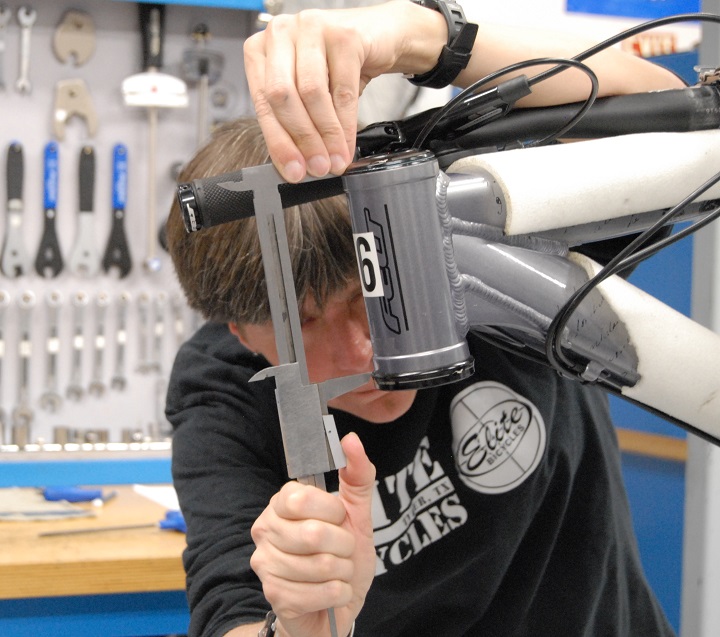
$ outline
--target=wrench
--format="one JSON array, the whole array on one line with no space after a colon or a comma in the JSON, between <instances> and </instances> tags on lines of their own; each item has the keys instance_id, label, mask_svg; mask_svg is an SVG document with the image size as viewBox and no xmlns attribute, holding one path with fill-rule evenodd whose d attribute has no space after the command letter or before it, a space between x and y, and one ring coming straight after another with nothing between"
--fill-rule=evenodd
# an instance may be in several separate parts
<instances>
[{"instance_id":1,"label":"wrench","mask_svg":"<svg viewBox=\"0 0 720 637\"><path fill-rule=\"evenodd\" d=\"M149 307L150 303L150 297L146 292L142 292L138 298L138 359L137 371L141 373L149 373L152 369L152 365L149 359L148 348L148 344L150 325Z\"/></svg>"},{"instance_id":2,"label":"wrench","mask_svg":"<svg viewBox=\"0 0 720 637\"><path fill-rule=\"evenodd\" d=\"M128 275L132 267L132 262L124 228L126 208L128 167L127 148L122 144L116 144L113 150L113 178L112 206L113 210L111 231L102 262L103 269L107 273L113 268L117 270L120 279Z\"/></svg>"},{"instance_id":3,"label":"wrench","mask_svg":"<svg viewBox=\"0 0 720 637\"><path fill-rule=\"evenodd\" d=\"M76 238L69 261L69 269L74 275L87 277L95 275L99 267L99 260L96 253L95 238L94 202L95 170L95 156L93 146L86 145L81 150L79 165L79 199L78 226Z\"/></svg>"},{"instance_id":4,"label":"wrench","mask_svg":"<svg viewBox=\"0 0 720 637\"><path fill-rule=\"evenodd\" d=\"M10 294L5 290L0 290L0 381L2 377L2 364L5 352L5 333L6 309L10 303ZM10 441L5 437L6 415L2 405L2 392L0 392L0 444L5 444Z\"/></svg>"},{"instance_id":5,"label":"wrench","mask_svg":"<svg viewBox=\"0 0 720 637\"><path fill-rule=\"evenodd\" d=\"M38 274L46 278L56 277L63 269L63 259L58 240L55 224L57 205L59 178L59 167L58 144L54 142L50 142L45 146L44 155L44 223L42 236L35 262L35 268Z\"/></svg>"},{"instance_id":6,"label":"wrench","mask_svg":"<svg viewBox=\"0 0 720 637\"><path fill-rule=\"evenodd\" d=\"M17 15L18 21L21 27L21 43L20 66L20 74L16 83L16 90L22 94L29 94L33 88L29 78L30 56L31 29L37 18L37 11L27 6L21 6L18 10Z\"/></svg>"},{"instance_id":7,"label":"wrench","mask_svg":"<svg viewBox=\"0 0 720 637\"><path fill-rule=\"evenodd\" d=\"M29 290L25 290L18 300L20 314L19 318L20 334L20 339L18 343L18 361L19 365L18 376L18 402L12 414L13 426L13 437L17 440L29 441L31 437L30 429L34 414L30 404L30 364L32 352L31 327L32 311L35 305L35 294Z\"/></svg>"},{"instance_id":8,"label":"wrench","mask_svg":"<svg viewBox=\"0 0 720 637\"><path fill-rule=\"evenodd\" d=\"M82 357L84 346L84 312L89 300L88 296L84 291L80 291L75 294L72 301L73 307L73 341L72 362L70 378L70 382L66 390L66 397L77 402L83 397L84 393L82 385Z\"/></svg>"},{"instance_id":9,"label":"wrench","mask_svg":"<svg viewBox=\"0 0 720 637\"><path fill-rule=\"evenodd\" d=\"M62 292L53 289L46 297L47 324L46 347L46 369L45 390L39 399L39 406L44 410L54 413L61 408L63 400L57 389L57 359L60 345L59 334L59 313L63 300Z\"/></svg>"},{"instance_id":10,"label":"wrench","mask_svg":"<svg viewBox=\"0 0 720 637\"><path fill-rule=\"evenodd\" d=\"M111 387L117 390L121 390L125 389L127 382L125 374L125 350L127 339L127 320L128 308L132 298L130 293L126 291L121 293L118 300L117 309L116 347L115 354L115 371L111 381Z\"/></svg>"},{"instance_id":11,"label":"wrench","mask_svg":"<svg viewBox=\"0 0 720 637\"><path fill-rule=\"evenodd\" d=\"M0 91L5 90L6 87L4 77L4 55L6 47L5 36L5 29L7 26L13 12L4 5L0 7Z\"/></svg>"},{"instance_id":12,"label":"wrench","mask_svg":"<svg viewBox=\"0 0 720 637\"><path fill-rule=\"evenodd\" d=\"M0 268L5 276L15 278L30 272L32 262L26 253L22 234L24 201L23 196L24 164L23 157L23 146L17 142L13 142L8 146L6 171L7 177L7 226L2 251L0 255Z\"/></svg>"},{"instance_id":13,"label":"wrench","mask_svg":"<svg viewBox=\"0 0 720 637\"><path fill-rule=\"evenodd\" d=\"M88 390L90 394L98 397L104 394L106 386L102 379L104 365L103 365L105 346L105 319L108 306L110 302L110 295L106 292L102 291L97 294L95 307L96 325L94 349L93 369L91 381Z\"/></svg>"},{"instance_id":14,"label":"wrench","mask_svg":"<svg viewBox=\"0 0 720 637\"><path fill-rule=\"evenodd\" d=\"M159 292L154 302L155 316L153 335L153 353L150 367L152 371L156 371L162 375L163 349L165 329L167 294L163 292Z\"/></svg>"}]
</instances>

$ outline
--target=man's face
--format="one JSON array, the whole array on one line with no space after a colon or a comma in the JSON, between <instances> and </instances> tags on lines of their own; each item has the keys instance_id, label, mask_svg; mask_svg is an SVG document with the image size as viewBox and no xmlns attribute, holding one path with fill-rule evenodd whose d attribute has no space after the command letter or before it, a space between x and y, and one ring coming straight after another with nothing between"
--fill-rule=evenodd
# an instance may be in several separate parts
<instances>
[{"instance_id":1,"label":"man's face","mask_svg":"<svg viewBox=\"0 0 720 637\"><path fill-rule=\"evenodd\" d=\"M302 331L310 383L318 383L334 378L364 373L373 371L372 350L365 307L359 283L353 283L327 299L325 306L321 311L310 294L304 302L301 313ZM411 407L416 391L396 391L390 392L378 390L372 380L362 386L330 401L328 405L375 423L389 422L404 414ZM273 365L279 364L272 323L238 325L230 323L230 329L248 349L262 355Z\"/></svg>"}]
</instances>

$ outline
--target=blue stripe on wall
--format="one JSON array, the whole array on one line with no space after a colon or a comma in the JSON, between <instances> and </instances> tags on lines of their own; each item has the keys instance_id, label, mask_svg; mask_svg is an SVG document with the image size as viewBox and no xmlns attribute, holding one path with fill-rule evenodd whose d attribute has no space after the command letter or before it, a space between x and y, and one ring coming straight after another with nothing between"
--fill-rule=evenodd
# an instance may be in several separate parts
<instances>
[{"instance_id":1,"label":"blue stripe on wall","mask_svg":"<svg viewBox=\"0 0 720 637\"><path fill-rule=\"evenodd\" d=\"M585 13L642 18L656 18L669 16L682 13L692 13L700 11L700 0L567 0L567 11Z\"/></svg>"}]
</instances>

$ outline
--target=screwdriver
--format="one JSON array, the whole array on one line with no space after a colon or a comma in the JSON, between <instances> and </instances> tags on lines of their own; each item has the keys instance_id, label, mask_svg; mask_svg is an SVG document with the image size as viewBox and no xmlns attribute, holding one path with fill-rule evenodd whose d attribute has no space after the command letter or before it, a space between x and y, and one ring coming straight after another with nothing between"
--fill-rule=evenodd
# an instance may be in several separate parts
<instances>
[{"instance_id":1,"label":"screwdriver","mask_svg":"<svg viewBox=\"0 0 720 637\"><path fill-rule=\"evenodd\" d=\"M127 525L121 525L101 527L93 527L78 529L43 532L38 534L39 537L47 537L73 535L85 534L111 531L130 530L157 527L164 530L173 530L186 534L187 528L184 518L179 510L170 510L166 512L164 519L156 523L150 523Z\"/></svg>"}]
</instances>

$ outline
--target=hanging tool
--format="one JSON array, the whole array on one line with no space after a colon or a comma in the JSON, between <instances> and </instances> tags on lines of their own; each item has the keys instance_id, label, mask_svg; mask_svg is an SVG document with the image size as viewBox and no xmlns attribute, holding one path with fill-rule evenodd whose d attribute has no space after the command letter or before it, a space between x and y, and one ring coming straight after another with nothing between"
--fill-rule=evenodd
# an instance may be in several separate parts
<instances>
[{"instance_id":1,"label":"hanging tool","mask_svg":"<svg viewBox=\"0 0 720 637\"><path fill-rule=\"evenodd\" d=\"M44 157L44 223L42 236L35 262L35 268L38 274L45 278L54 278L62 271L64 263L57 236L55 223L57 212L57 206L59 175L59 168L58 145L54 142L50 142L45 146Z\"/></svg>"},{"instance_id":2,"label":"hanging tool","mask_svg":"<svg viewBox=\"0 0 720 637\"><path fill-rule=\"evenodd\" d=\"M103 380L104 358L104 354L106 342L105 320L108 307L110 303L110 295L106 292L102 291L96 296L95 311L95 328L94 351L92 375L88 390L90 394L98 397L104 394L106 387Z\"/></svg>"},{"instance_id":3,"label":"hanging tool","mask_svg":"<svg viewBox=\"0 0 720 637\"><path fill-rule=\"evenodd\" d=\"M125 278L132 269L132 261L125 231L125 219L127 192L128 164L127 147L122 144L116 144L113 150L112 203L112 225L105 252L102 261L103 270L107 273L113 268L117 269L120 278Z\"/></svg>"},{"instance_id":4,"label":"hanging tool","mask_svg":"<svg viewBox=\"0 0 720 637\"><path fill-rule=\"evenodd\" d=\"M29 77L30 61L31 29L37 18L37 11L27 6L21 6L17 12L18 21L21 27L20 73L16 83L16 90L22 94L29 94L33 88Z\"/></svg>"},{"instance_id":5,"label":"hanging tool","mask_svg":"<svg viewBox=\"0 0 720 637\"><path fill-rule=\"evenodd\" d=\"M125 350L127 342L127 324L128 308L132 300L132 296L129 292L125 291L119 295L117 303L116 333L115 342L115 371L111 379L111 387L117 390L121 390L125 389L127 382L125 370Z\"/></svg>"},{"instance_id":6,"label":"hanging tool","mask_svg":"<svg viewBox=\"0 0 720 637\"><path fill-rule=\"evenodd\" d=\"M73 535L77 535L91 533L132 530L148 528L158 528L162 530L173 530L182 533L187 533L187 528L186 523L180 511L176 510L171 510L166 512L165 517L157 523L122 525L102 527L94 527L82 529L62 530L39 533L39 537L47 537Z\"/></svg>"},{"instance_id":7,"label":"hanging tool","mask_svg":"<svg viewBox=\"0 0 720 637\"><path fill-rule=\"evenodd\" d=\"M196 142L198 147L207 139L210 129L210 124L208 114L210 100L209 87L216 83L220 77L224 66L224 57L220 52L207 50L207 43L211 36L209 29L206 24L199 24L193 29L192 38L197 46L183 52L182 71L185 81L192 86L197 86L198 91L197 100L197 138Z\"/></svg>"},{"instance_id":8,"label":"hanging tool","mask_svg":"<svg viewBox=\"0 0 720 637\"><path fill-rule=\"evenodd\" d=\"M47 328L45 345L46 354L45 387L39 399L39 406L44 410L55 413L61 408L63 400L58 391L57 359L60 347L59 330L59 311L63 301L62 293L58 290L52 290L46 297Z\"/></svg>"},{"instance_id":9,"label":"hanging tool","mask_svg":"<svg viewBox=\"0 0 720 637\"><path fill-rule=\"evenodd\" d=\"M5 276L15 278L28 273L31 269L31 262L25 250L22 234L23 206L23 188L24 172L23 149L22 144L13 141L8 148L6 169L7 173L7 202L8 218L3 248L0 257L0 267Z\"/></svg>"},{"instance_id":10,"label":"hanging tool","mask_svg":"<svg viewBox=\"0 0 720 637\"><path fill-rule=\"evenodd\" d=\"M13 428L13 439L29 442L31 437L31 426L34 414L30 404L30 365L32 354L32 340L31 336L32 322L32 311L35 305L35 294L30 290L26 290L18 298L20 335L18 343L18 402L12 414Z\"/></svg>"},{"instance_id":11,"label":"hanging tool","mask_svg":"<svg viewBox=\"0 0 720 637\"><path fill-rule=\"evenodd\" d=\"M6 310L10 302L10 294L5 290L0 290L0 390L2 386L2 366L5 355L5 336L6 314ZM9 440L6 433L6 414L2 404L2 391L0 391L0 444L7 444Z\"/></svg>"},{"instance_id":12,"label":"hanging tool","mask_svg":"<svg viewBox=\"0 0 720 637\"><path fill-rule=\"evenodd\" d=\"M89 300L88 296L84 291L79 291L74 296L72 301L73 307L73 325L72 352L70 381L66 391L66 397L74 401L78 401L83 398L84 393L82 382L82 364L84 344L84 313Z\"/></svg>"},{"instance_id":13,"label":"hanging tool","mask_svg":"<svg viewBox=\"0 0 720 637\"><path fill-rule=\"evenodd\" d=\"M65 63L72 58L75 66L80 66L86 63L95 51L96 40L94 23L90 15L82 11L70 9L64 14L54 33L53 42L53 51L60 62Z\"/></svg>"},{"instance_id":14,"label":"hanging tool","mask_svg":"<svg viewBox=\"0 0 720 637\"><path fill-rule=\"evenodd\" d=\"M4 76L5 78L4 61L4 56L6 48L6 38L5 40L6 29L12 14L11 10L4 5L0 7L0 91L5 90L6 86Z\"/></svg>"},{"instance_id":15,"label":"hanging tool","mask_svg":"<svg viewBox=\"0 0 720 637\"><path fill-rule=\"evenodd\" d=\"M157 252L157 217L156 172L158 108L183 108L188 106L187 88L183 81L173 76L160 72L162 65L165 12L165 5L138 3L138 9L142 36L143 66L145 71L125 79L122 84L122 91L126 105L143 107L147 108L149 133L148 144L148 166L147 251L144 267L146 272L153 273L160 271L161 262Z\"/></svg>"},{"instance_id":16,"label":"hanging tool","mask_svg":"<svg viewBox=\"0 0 720 637\"><path fill-rule=\"evenodd\" d=\"M78 78L62 80L56 83L53 113L53 131L58 140L64 140L66 125L69 120L74 117L84 120L90 137L94 137L98 128L98 120L90 93L84 80Z\"/></svg>"},{"instance_id":17,"label":"hanging tool","mask_svg":"<svg viewBox=\"0 0 720 637\"><path fill-rule=\"evenodd\" d=\"M138 363L136 371L144 374L149 373L153 370L152 364L149 357L149 351L150 325L151 321L150 312L150 297L147 292L143 292L139 295L137 304L138 314Z\"/></svg>"},{"instance_id":18,"label":"hanging tool","mask_svg":"<svg viewBox=\"0 0 720 637\"><path fill-rule=\"evenodd\" d=\"M87 277L95 275L98 269L99 263L95 247L94 206L95 162L94 149L86 144L81 150L79 165L79 211L77 216L78 222L76 240L69 261L69 269L74 275Z\"/></svg>"}]
</instances>

